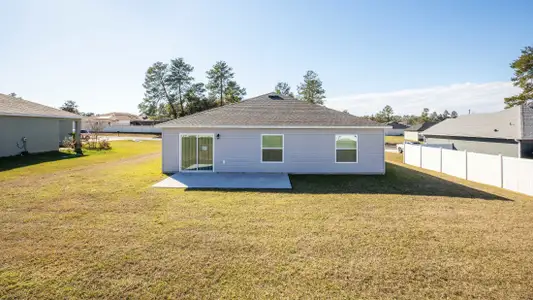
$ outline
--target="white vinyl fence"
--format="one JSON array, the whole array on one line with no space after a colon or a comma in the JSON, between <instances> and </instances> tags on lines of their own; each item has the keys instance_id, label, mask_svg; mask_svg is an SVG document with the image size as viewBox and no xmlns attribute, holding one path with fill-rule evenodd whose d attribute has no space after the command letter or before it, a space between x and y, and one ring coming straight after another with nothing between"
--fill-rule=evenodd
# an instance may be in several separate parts
<instances>
[{"instance_id":1,"label":"white vinyl fence","mask_svg":"<svg viewBox=\"0 0 533 300\"><path fill-rule=\"evenodd\" d=\"M472 181L495 186L533 196L533 160L516 158L462 151L458 151L439 148L426 147L419 145L414 145L404 144L404 163L415 166L443 173Z\"/></svg>"}]
</instances>

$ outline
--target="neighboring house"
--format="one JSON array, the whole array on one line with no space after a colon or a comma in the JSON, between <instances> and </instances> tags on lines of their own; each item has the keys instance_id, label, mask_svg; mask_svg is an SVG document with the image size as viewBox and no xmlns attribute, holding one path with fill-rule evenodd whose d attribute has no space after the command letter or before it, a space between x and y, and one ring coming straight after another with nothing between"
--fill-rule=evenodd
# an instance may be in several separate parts
<instances>
[{"instance_id":1,"label":"neighboring house","mask_svg":"<svg viewBox=\"0 0 533 300\"><path fill-rule=\"evenodd\" d=\"M101 114L89 117L83 117L83 129L90 129L90 124L93 123L100 125L104 127L115 126L130 126L130 121L141 120L139 116L129 113L121 112L110 112L112 113Z\"/></svg>"},{"instance_id":2,"label":"neighboring house","mask_svg":"<svg viewBox=\"0 0 533 300\"><path fill-rule=\"evenodd\" d=\"M489 154L500 154L506 156L514 157L533 158L533 108L528 105L522 105L494 113L476 114L461 116L455 119L448 119L438 124L423 132L424 137L428 143L445 143L452 144L454 149Z\"/></svg>"},{"instance_id":3,"label":"neighboring house","mask_svg":"<svg viewBox=\"0 0 533 300\"><path fill-rule=\"evenodd\" d=\"M436 122L425 122L417 124L416 124L406 129L405 128L404 134L405 140L412 141L419 141L423 138L421 134L424 131L430 128L436 124Z\"/></svg>"},{"instance_id":4,"label":"neighboring house","mask_svg":"<svg viewBox=\"0 0 533 300\"><path fill-rule=\"evenodd\" d=\"M404 131L410 127L401 123L395 122L391 122L386 124L386 125L391 127L392 128L385 129L385 135L388 136L400 136L404 135Z\"/></svg>"},{"instance_id":5,"label":"neighboring house","mask_svg":"<svg viewBox=\"0 0 533 300\"><path fill-rule=\"evenodd\" d=\"M150 120L146 120L134 114L117 112L102 114L95 116L84 118L82 128L89 130L99 130L103 132L114 133L161 133L161 129L154 126L156 124L164 122L165 120L158 121Z\"/></svg>"},{"instance_id":6,"label":"neighboring house","mask_svg":"<svg viewBox=\"0 0 533 300\"><path fill-rule=\"evenodd\" d=\"M385 174L384 145L384 130L386 126L370 120L295 99L291 97L270 93L240 102L208 110L157 125L163 129L163 171L167 173L176 172L263 172L286 173L328 174Z\"/></svg>"},{"instance_id":7,"label":"neighboring house","mask_svg":"<svg viewBox=\"0 0 533 300\"><path fill-rule=\"evenodd\" d=\"M0 157L17 155L26 150L30 153L46 152L51 151L58 151L60 143L66 137L73 132L74 124L76 124L76 128L80 130L81 117L71 113L32 102L1 94L0 95Z\"/></svg>"}]
</instances>

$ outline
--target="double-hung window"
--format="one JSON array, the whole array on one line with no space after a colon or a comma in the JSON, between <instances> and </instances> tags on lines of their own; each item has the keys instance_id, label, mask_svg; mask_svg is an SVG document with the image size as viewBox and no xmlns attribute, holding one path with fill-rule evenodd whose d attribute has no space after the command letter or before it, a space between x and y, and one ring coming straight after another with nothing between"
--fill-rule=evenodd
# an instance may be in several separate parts
<instances>
[{"instance_id":1,"label":"double-hung window","mask_svg":"<svg viewBox=\"0 0 533 300\"><path fill-rule=\"evenodd\" d=\"M358 139L357 135L336 135L335 139L336 163L357 163L358 153L357 154L358 148Z\"/></svg>"},{"instance_id":2,"label":"double-hung window","mask_svg":"<svg viewBox=\"0 0 533 300\"><path fill-rule=\"evenodd\" d=\"M266 163L283 163L284 136L281 134L261 134L261 162Z\"/></svg>"}]
</instances>

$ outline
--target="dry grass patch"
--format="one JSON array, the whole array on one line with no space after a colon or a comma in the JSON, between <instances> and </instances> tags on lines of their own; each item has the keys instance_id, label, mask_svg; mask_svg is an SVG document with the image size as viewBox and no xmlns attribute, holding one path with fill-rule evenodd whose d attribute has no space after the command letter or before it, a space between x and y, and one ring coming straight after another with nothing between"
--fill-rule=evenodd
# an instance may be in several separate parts
<instances>
[{"instance_id":1,"label":"dry grass patch","mask_svg":"<svg viewBox=\"0 0 533 300\"><path fill-rule=\"evenodd\" d=\"M531 251L533 244L533 201L525 196L466 182L451 182L446 178L390 163L385 176L292 176L293 192L249 192L161 190L149 187L165 176L160 173L161 159L140 154L114 161L114 168L88 167L59 175L53 182L36 178L32 186L20 185L4 188L0 209L0 294L12 298L328 298L529 298L533 296L533 258Z\"/></svg>"}]
</instances>

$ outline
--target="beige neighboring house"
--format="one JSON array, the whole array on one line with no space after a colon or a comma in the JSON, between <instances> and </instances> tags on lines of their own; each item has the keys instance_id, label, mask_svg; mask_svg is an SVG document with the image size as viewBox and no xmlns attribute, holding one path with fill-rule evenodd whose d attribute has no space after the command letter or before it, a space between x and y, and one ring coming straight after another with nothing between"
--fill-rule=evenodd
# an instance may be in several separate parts
<instances>
[{"instance_id":1,"label":"beige neighboring house","mask_svg":"<svg viewBox=\"0 0 533 300\"><path fill-rule=\"evenodd\" d=\"M4 94L0 94L0 157L19 155L25 150L31 153L58 151L61 141L75 130L78 137L81 126L81 116L33 102L12 97ZM78 150L80 146L78 143Z\"/></svg>"},{"instance_id":2,"label":"beige neighboring house","mask_svg":"<svg viewBox=\"0 0 533 300\"><path fill-rule=\"evenodd\" d=\"M129 113L123 112L109 112L111 113L101 114L89 117L84 117L82 127L84 129L90 129L91 125L89 124L94 123L102 127L123 126L130 126L130 121L141 120L139 116Z\"/></svg>"}]
</instances>

